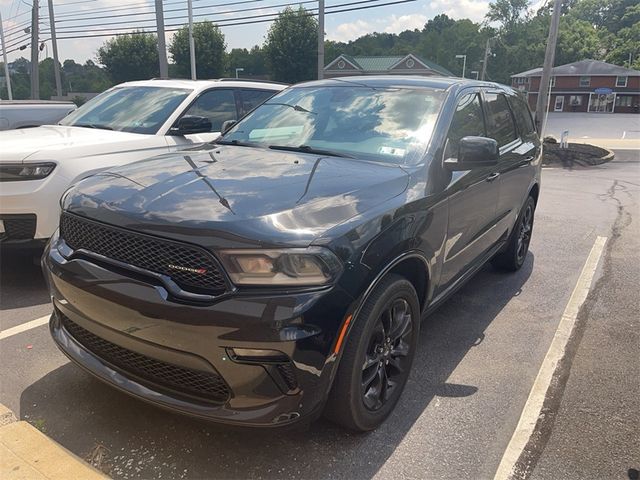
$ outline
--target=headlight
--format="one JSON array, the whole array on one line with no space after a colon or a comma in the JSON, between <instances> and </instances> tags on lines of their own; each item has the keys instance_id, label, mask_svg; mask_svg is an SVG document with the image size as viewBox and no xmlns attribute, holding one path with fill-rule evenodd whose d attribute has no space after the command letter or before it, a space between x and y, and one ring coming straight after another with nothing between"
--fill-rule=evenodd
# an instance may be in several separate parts
<instances>
[{"instance_id":1,"label":"headlight","mask_svg":"<svg viewBox=\"0 0 640 480\"><path fill-rule=\"evenodd\" d=\"M270 250L227 250L219 252L223 263L232 281L238 285L306 286L317 286L329 284L338 276L342 269L342 265L336 256L330 251L321 247L310 247L305 249L301 248Z\"/></svg>"},{"instance_id":2,"label":"headlight","mask_svg":"<svg viewBox=\"0 0 640 480\"><path fill-rule=\"evenodd\" d=\"M0 181L11 181L38 180L47 177L55 168L56 164L51 162L45 162L41 163L13 164L0 164Z\"/></svg>"}]
</instances>

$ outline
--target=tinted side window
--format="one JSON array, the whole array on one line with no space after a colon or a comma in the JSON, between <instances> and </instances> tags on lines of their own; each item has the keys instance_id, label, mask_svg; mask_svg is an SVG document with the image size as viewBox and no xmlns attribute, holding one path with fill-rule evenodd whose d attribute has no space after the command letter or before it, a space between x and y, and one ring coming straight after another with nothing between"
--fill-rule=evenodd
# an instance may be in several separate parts
<instances>
[{"instance_id":1,"label":"tinted side window","mask_svg":"<svg viewBox=\"0 0 640 480\"><path fill-rule=\"evenodd\" d=\"M460 140L466 136L485 136L485 128L481 105L478 94L467 94L461 98L456 108L452 122L449 129L445 151L445 158L450 158L457 157L459 144Z\"/></svg>"},{"instance_id":2,"label":"tinted side window","mask_svg":"<svg viewBox=\"0 0 640 480\"><path fill-rule=\"evenodd\" d=\"M218 89L208 91L202 94L187 111L184 115L193 115L205 117L211 121L212 127L211 131L216 132L221 131L222 123L228 120L237 120L237 115L235 97L233 90L227 89Z\"/></svg>"},{"instance_id":3,"label":"tinted side window","mask_svg":"<svg viewBox=\"0 0 640 480\"><path fill-rule=\"evenodd\" d=\"M515 117L519 132L524 136L533 133L535 130L534 124L526 102L521 98L516 96L512 96L508 99Z\"/></svg>"},{"instance_id":4,"label":"tinted side window","mask_svg":"<svg viewBox=\"0 0 640 480\"><path fill-rule=\"evenodd\" d=\"M506 98L503 94L486 93L484 104L487 117L489 137L495 139L500 147L514 141L517 137L512 117Z\"/></svg>"},{"instance_id":5,"label":"tinted side window","mask_svg":"<svg viewBox=\"0 0 640 480\"><path fill-rule=\"evenodd\" d=\"M246 89L242 89L241 92L241 96L242 114L245 114L252 110L272 96L278 92L272 91L258 90Z\"/></svg>"}]
</instances>

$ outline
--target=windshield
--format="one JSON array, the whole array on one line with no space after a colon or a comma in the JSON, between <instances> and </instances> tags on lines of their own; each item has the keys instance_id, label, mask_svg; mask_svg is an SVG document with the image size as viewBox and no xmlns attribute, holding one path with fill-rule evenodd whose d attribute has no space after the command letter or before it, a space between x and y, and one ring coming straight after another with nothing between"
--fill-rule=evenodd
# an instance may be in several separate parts
<instances>
[{"instance_id":1,"label":"windshield","mask_svg":"<svg viewBox=\"0 0 640 480\"><path fill-rule=\"evenodd\" d=\"M155 134L168 118L192 90L173 88L137 86L135 87L120 87L105 92L94 98L66 117L59 123L62 125L95 128L145 134Z\"/></svg>"},{"instance_id":2,"label":"windshield","mask_svg":"<svg viewBox=\"0 0 640 480\"><path fill-rule=\"evenodd\" d=\"M225 135L219 142L322 154L330 154L398 164L413 164L421 162L432 133L444 96L443 92L420 88L375 88L354 84L352 85L299 87L286 90L272 98L248 115Z\"/></svg>"}]
</instances>

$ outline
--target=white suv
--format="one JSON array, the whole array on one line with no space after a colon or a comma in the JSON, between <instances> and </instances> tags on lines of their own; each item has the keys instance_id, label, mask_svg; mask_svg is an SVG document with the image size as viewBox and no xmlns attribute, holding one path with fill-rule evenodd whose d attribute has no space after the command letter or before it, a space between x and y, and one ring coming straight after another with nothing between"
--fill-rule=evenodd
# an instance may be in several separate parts
<instances>
[{"instance_id":1,"label":"white suv","mask_svg":"<svg viewBox=\"0 0 640 480\"><path fill-rule=\"evenodd\" d=\"M200 81L182 80L155 80L128 82L107 90L64 118L60 124L0 132L0 244L17 243L48 239L57 227L59 219L59 199L67 188L79 180L106 168L129 163L217 138L224 122L237 119L285 87L283 84L229 79Z\"/></svg>"}]
</instances>

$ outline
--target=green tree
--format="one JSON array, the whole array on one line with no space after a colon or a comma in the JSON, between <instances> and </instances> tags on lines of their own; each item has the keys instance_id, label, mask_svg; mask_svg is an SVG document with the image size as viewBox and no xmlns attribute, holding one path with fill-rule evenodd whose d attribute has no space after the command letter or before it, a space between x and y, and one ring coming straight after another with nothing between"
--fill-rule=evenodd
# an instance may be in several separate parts
<instances>
[{"instance_id":1,"label":"green tree","mask_svg":"<svg viewBox=\"0 0 640 480\"><path fill-rule=\"evenodd\" d=\"M281 12L268 31L266 42L264 47L269 67L275 80L293 83L312 79L317 77L317 35L318 27L316 19L309 14L302 6L297 11L288 7Z\"/></svg>"},{"instance_id":2,"label":"green tree","mask_svg":"<svg viewBox=\"0 0 640 480\"><path fill-rule=\"evenodd\" d=\"M486 15L487 20L499 23L503 29L510 30L523 21L526 14L529 1L527 0L497 0L490 4L488 12Z\"/></svg>"},{"instance_id":3,"label":"green tree","mask_svg":"<svg viewBox=\"0 0 640 480\"><path fill-rule=\"evenodd\" d=\"M247 77L266 77L268 73L266 64L266 60L264 51L260 46L256 45L249 50L242 48L236 48L231 50L227 57L229 70L228 75L232 77L235 76L235 68L243 68L242 76Z\"/></svg>"},{"instance_id":4,"label":"green tree","mask_svg":"<svg viewBox=\"0 0 640 480\"><path fill-rule=\"evenodd\" d=\"M159 76L159 60L157 46L157 36L153 34L141 33L133 33L119 36L109 40L98 50L98 62L104 65L109 76L114 83L121 83L127 81L147 79Z\"/></svg>"},{"instance_id":5,"label":"green tree","mask_svg":"<svg viewBox=\"0 0 640 480\"><path fill-rule=\"evenodd\" d=\"M196 73L198 78L218 78L224 76L226 69L226 56L225 52L226 46L224 35L217 26L209 21L194 23L193 32L196 62ZM175 64L176 73L181 77L190 78L190 55L188 35L188 28L186 25L176 32L170 45L169 50Z\"/></svg>"}]
</instances>

